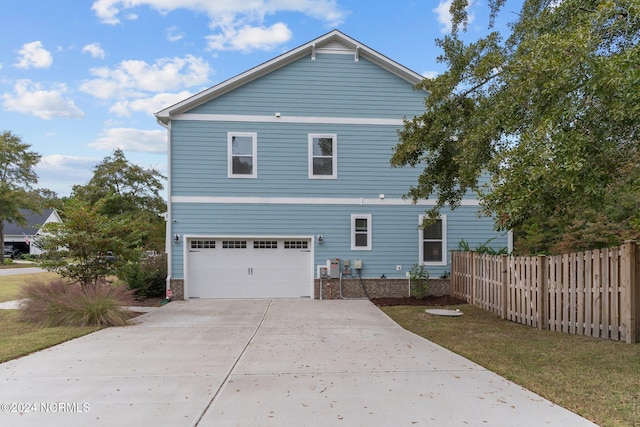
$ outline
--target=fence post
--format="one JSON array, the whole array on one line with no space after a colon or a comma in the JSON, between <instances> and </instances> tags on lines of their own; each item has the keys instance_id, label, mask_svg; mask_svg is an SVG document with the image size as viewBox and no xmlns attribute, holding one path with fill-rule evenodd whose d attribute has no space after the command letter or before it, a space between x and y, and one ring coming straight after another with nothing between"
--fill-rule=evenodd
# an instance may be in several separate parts
<instances>
[{"instance_id":1,"label":"fence post","mask_svg":"<svg viewBox=\"0 0 640 427\"><path fill-rule=\"evenodd\" d=\"M639 319L638 312L640 308L637 301L638 297L638 283L636 274L638 258L637 249L637 245L635 241L625 241L622 246L621 267L621 284L623 288L624 299L622 302L622 311L621 322L623 327L624 339L627 343L632 343L637 342L638 327L637 323Z\"/></svg>"},{"instance_id":2,"label":"fence post","mask_svg":"<svg viewBox=\"0 0 640 427\"><path fill-rule=\"evenodd\" d=\"M537 327L542 330L546 330L548 326L548 315L547 311L548 299L548 286L547 263L547 256L541 255L537 257L537 276L536 281L538 285L537 302Z\"/></svg>"},{"instance_id":3,"label":"fence post","mask_svg":"<svg viewBox=\"0 0 640 427\"><path fill-rule=\"evenodd\" d=\"M457 268L456 264L457 260L457 255L456 251L452 251L451 254L451 262L450 283L450 292L451 296L456 296L456 277L455 279Z\"/></svg>"},{"instance_id":4,"label":"fence post","mask_svg":"<svg viewBox=\"0 0 640 427\"><path fill-rule=\"evenodd\" d=\"M501 257L501 315L502 319L506 319L508 315L508 291L509 293L508 284L508 256L504 254Z\"/></svg>"},{"instance_id":5,"label":"fence post","mask_svg":"<svg viewBox=\"0 0 640 427\"><path fill-rule=\"evenodd\" d=\"M470 251L471 271L471 303L472 305L476 305L476 286L477 282L476 275L476 256L475 258L476 253L472 251L471 253Z\"/></svg>"}]
</instances>

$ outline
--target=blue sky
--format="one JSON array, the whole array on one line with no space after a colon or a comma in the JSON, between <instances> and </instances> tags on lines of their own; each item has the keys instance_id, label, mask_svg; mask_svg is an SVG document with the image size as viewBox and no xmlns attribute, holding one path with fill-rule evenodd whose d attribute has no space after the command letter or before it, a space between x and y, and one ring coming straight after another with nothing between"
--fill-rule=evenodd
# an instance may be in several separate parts
<instances>
[{"instance_id":1,"label":"blue sky","mask_svg":"<svg viewBox=\"0 0 640 427\"><path fill-rule=\"evenodd\" d=\"M443 0L397 0L393 1L327 0L4 0L0 36L0 130L10 130L43 156L36 170L40 178L37 187L50 189L62 196L69 194L73 185L86 183L91 178L93 167L117 148L123 149L129 161L144 167L155 167L166 175L166 131L156 123L153 113L337 28L351 37L413 70L425 75L435 75L445 68L435 60L440 53L433 41L447 32L448 4ZM473 19L466 36L474 40L487 32L487 0L472 2L469 11ZM519 6L506 9L517 13Z\"/></svg>"}]
</instances>

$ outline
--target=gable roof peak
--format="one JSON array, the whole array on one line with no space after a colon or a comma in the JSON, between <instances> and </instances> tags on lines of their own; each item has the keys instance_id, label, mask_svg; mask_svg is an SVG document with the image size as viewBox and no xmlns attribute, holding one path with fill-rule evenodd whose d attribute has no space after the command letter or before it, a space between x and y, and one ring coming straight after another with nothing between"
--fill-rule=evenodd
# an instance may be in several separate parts
<instances>
[{"instance_id":1,"label":"gable roof peak","mask_svg":"<svg viewBox=\"0 0 640 427\"><path fill-rule=\"evenodd\" d=\"M160 111L155 114L157 121L165 127L171 120L172 116L180 114L271 72L303 57L311 55L312 61L317 53L330 53L353 54L355 62L363 57L386 70L415 85L423 80L422 76L372 49L338 30L335 29L327 33L249 70L214 86Z\"/></svg>"}]
</instances>

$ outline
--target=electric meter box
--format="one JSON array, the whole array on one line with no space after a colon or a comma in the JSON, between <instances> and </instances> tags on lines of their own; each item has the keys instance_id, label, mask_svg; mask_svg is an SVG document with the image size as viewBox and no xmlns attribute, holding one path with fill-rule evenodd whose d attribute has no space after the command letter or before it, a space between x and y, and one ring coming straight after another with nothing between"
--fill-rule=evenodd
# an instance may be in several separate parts
<instances>
[{"instance_id":1,"label":"electric meter box","mask_svg":"<svg viewBox=\"0 0 640 427\"><path fill-rule=\"evenodd\" d=\"M330 260L330 265L329 274L331 278L339 278L340 276L340 260L337 258Z\"/></svg>"},{"instance_id":2,"label":"electric meter box","mask_svg":"<svg viewBox=\"0 0 640 427\"><path fill-rule=\"evenodd\" d=\"M353 261L354 267L354 269L359 270L363 269L362 268L362 260L357 259Z\"/></svg>"}]
</instances>

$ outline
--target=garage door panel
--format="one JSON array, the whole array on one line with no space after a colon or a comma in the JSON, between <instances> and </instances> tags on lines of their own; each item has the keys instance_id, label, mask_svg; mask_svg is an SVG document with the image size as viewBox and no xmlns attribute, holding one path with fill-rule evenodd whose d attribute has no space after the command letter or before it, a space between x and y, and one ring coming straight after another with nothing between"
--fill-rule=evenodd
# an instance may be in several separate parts
<instances>
[{"instance_id":1,"label":"garage door panel","mask_svg":"<svg viewBox=\"0 0 640 427\"><path fill-rule=\"evenodd\" d=\"M311 296L313 273L313 264L310 239L293 239L271 238L267 239L226 238L222 239L198 239L189 241L190 249L188 253L186 286L190 297L213 298L295 298Z\"/></svg>"}]
</instances>

